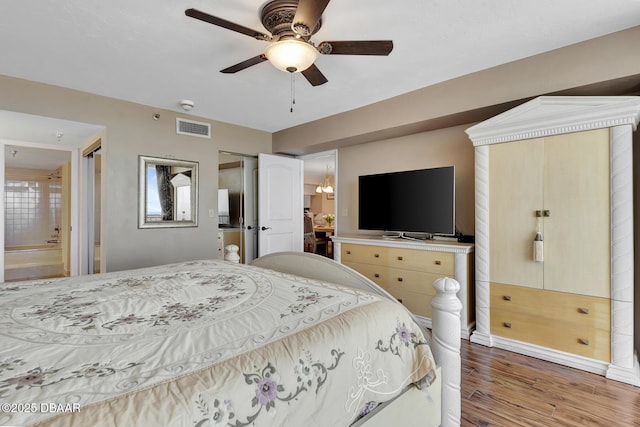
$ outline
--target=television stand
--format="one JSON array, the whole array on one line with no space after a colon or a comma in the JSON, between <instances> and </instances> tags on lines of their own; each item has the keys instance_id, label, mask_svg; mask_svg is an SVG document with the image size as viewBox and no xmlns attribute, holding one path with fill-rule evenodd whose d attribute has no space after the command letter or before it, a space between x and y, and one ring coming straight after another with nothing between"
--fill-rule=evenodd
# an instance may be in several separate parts
<instances>
[{"instance_id":1,"label":"television stand","mask_svg":"<svg viewBox=\"0 0 640 427\"><path fill-rule=\"evenodd\" d=\"M383 235L382 236L383 239L402 239L418 241L428 240L432 240L433 238L433 234L425 233L420 233L423 235L420 237L410 236L404 233L404 232L400 232L398 233Z\"/></svg>"}]
</instances>

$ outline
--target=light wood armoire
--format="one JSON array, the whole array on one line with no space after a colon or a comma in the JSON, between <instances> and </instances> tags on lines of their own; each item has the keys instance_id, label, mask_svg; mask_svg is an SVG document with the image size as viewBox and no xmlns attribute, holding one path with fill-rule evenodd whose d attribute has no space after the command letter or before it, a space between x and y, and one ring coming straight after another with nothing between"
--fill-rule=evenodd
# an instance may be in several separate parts
<instances>
[{"instance_id":1,"label":"light wood armoire","mask_svg":"<svg viewBox=\"0 0 640 427\"><path fill-rule=\"evenodd\" d=\"M602 375L631 384L640 385L640 370L634 346L634 285L633 172L632 138L640 117L640 97L539 97L466 130L475 147L476 237L476 328L471 338L472 342L499 347Z\"/></svg>"}]
</instances>

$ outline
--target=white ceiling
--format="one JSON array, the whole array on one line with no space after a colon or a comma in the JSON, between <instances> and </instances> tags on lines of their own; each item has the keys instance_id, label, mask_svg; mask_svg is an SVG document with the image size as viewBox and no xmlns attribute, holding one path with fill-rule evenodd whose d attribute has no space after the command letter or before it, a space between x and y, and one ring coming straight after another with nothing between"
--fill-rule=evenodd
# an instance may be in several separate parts
<instances>
[{"instance_id":1,"label":"white ceiling","mask_svg":"<svg viewBox=\"0 0 640 427\"><path fill-rule=\"evenodd\" d=\"M185 98L195 102L194 115L272 132L359 107L462 75L634 26L640 25L640 0L404 0L396 2L385 0L332 0L324 12L322 28L312 39L316 44L324 40L393 39L394 49L389 57L346 56L320 56L315 63L330 82L318 87L311 87L301 75L296 76L294 113L290 112L290 77L265 62L235 74L220 74L219 70L262 53L267 43L187 17L183 11L192 7L265 33L258 15L265 0L1 0L0 5L0 74L71 88L170 110L180 110L178 102Z\"/></svg>"},{"instance_id":2,"label":"white ceiling","mask_svg":"<svg viewBox=\"0 0 640 427\"><path fill-rule=\"evenodd\" d=\"M103 126L45 117L0 110L0 142L4 142L5 165L9 167L31 168L52 170L71 160L70 150L80 147L95 138L104 128Z\"/></svg>"}]
</instances>

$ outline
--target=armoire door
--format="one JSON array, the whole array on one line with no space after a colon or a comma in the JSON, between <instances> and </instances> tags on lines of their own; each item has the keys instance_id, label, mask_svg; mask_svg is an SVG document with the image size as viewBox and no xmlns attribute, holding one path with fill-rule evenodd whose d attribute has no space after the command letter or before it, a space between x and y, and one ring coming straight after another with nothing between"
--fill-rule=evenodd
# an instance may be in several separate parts
<instances>
[{"instance_id":1,"label":"armoire door","mask_svg":"<svg viewBox=\"0 0 640 427\"><path fill-rule=\"evenodd\" d=\"M560 135L545 138L544 159L544 208L550 215L544 218L544 289L608 298L610 294L611 259L610 250L610 166L609 129L594 130Z\"/></svg>"},{"instance_id":2,"label":"armoire door","mask_svg":"<svg viewBox=\"0 0 640 427\"><path fill-rule=\"evenodd\" d=\"M536 233L537 219L534 211L543 207L543 169L544 147L542 139L529 140L490 145L490 171L489 175L490 197L489 205L490 225L490 282L538 288L543 288L543 264L533 260L532 243Z\"/></svg>"}]
</instances>

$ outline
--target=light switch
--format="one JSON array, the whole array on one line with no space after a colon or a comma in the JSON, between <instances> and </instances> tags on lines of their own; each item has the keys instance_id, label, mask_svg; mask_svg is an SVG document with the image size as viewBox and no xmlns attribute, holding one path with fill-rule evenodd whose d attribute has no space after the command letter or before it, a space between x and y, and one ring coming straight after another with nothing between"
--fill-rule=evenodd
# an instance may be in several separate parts
<instances>
[{"instance_id":1,"label":"light switch","mask_svg":"<svg viewBox=\"0 0 640 427\"><path fill-rule=\"evenodd\" d=\"M215 210L213 209L209 209L209 217L211 218L215 217Z\"/></svg>"}]
</instances>

